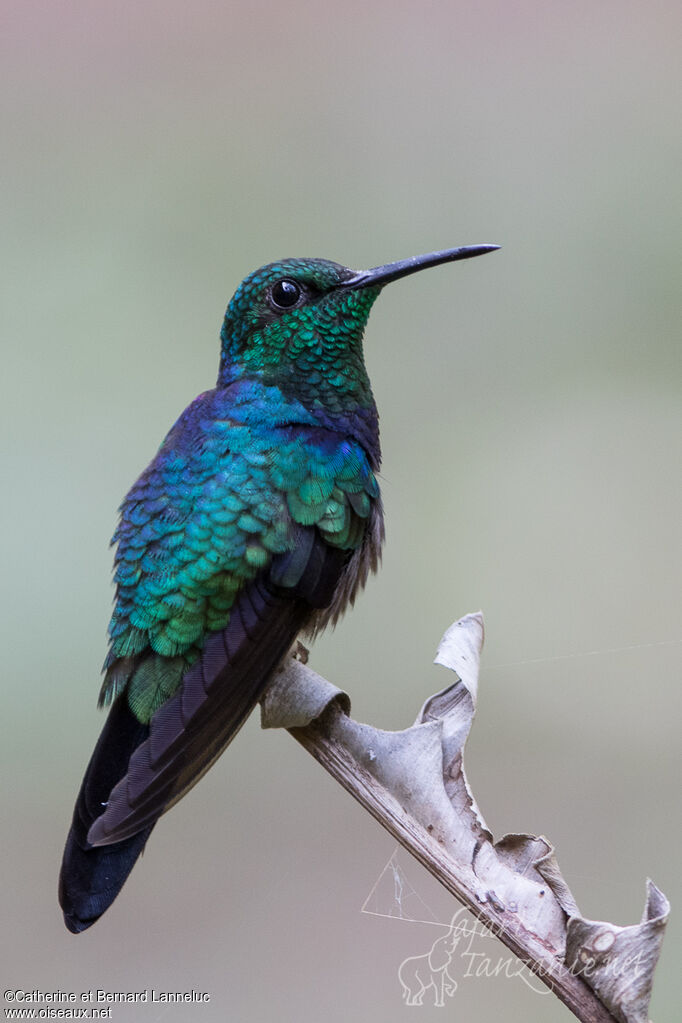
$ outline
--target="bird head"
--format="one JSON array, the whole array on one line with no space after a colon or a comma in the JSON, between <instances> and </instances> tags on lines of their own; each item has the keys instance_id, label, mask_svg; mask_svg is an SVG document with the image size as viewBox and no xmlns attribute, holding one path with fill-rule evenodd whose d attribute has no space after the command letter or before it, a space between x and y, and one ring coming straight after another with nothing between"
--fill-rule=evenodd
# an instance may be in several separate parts
<instances>
[{"instance_id":1,"label":"bird head","mask_svg":"<svg viewBox=\"0 0 682 1023\"><path fill-rule=\"evenodd\" d=\"M437 264L479 255L497 248L493 245L479 245L435 252L363 271L356 271L325 259L291 258L268 264L248 276L238 288L228 306L221 331L222 349L218 384L223 387L239 377L257 377L301 398L307 404L311 401L323 405L338 403L340 397L362 403L371 399L362 350L362 337L372 306L384 284Z\"/></svg>"}]
</instances>

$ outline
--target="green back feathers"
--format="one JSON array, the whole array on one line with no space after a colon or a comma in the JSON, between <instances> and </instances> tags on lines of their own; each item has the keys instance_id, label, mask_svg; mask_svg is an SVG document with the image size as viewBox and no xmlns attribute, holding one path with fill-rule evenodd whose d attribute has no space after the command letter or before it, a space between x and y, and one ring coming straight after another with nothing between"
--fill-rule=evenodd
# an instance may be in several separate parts
<instances>
[{"instance_id":1,"label":"green back feathers","mask_svg":"<svg viewBox=\"0 0 682 1023\"><path fill-rule=\"evenodd\" d=\"M155 458L124 501L117 533L116 571L117 599L110 627L111 645L100 702L108 703L126 687L130 706L140 721L147 721L156 708L178 688L184 670L199 654L206 635L226 627L237 594L256 574L269 571L275 557L291 551L300 541L300 528L316 530L328 545L350 552L362 545L370 510L380 491L368 457L361 444L314 424L316 419L287 401L278 389L244 381L202 395L184 412ZM280 419L295 416L305 421L295 425L280 425ZM279 585L296 585L291 575ZM160 528L165 515L169 528Z\"/></svg>"}]
</instances>

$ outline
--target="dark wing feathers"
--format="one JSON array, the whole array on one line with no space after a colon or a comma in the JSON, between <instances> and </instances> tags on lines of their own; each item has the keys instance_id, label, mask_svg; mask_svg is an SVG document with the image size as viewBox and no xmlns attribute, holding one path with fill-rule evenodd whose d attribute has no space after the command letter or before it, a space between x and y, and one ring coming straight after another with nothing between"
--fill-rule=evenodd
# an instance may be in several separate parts
<instances>
[{"instance_id":1,"label":"dark wing feathers","mask_svg":"<svg viewBox=\"0 0 682 1023\"><path fill-rule=\"evenodd\" d=\"M315 537L315 530L310 527L306 528L292 522L292 530L295 530L295 543L291 550L277 556L273 561L270 572L270 579L276 585L291 589L295 588L305 573Z\"/></svg>"},{"instance_id":2,"label":"dark wing feathers","mask_svg":"<svg viewBox=\"0 0 682 1023\"><path fill-rule=\"evenodd\" d=\"M329 546L314 527L297 527L297 550L274 557L271 566L242 588L232 608L227 628L209 635L197 660L185 671L180 689L155 712L148 726L139 723L129 708L125 692L116 697L90 762L77 801L60 877L60 899L68 928L75 932L88 928L111 904L125 881L159 816L177 802L206 772L241 727L298 633L306 626L318 608L328 607L351 553Z\"/></svg>"},{"instance_id":3,"label":"dark wing feathers","mask_svg":"<svg viewBox=\"0 0 682 1023\"><path fill-rule=\"evenodd\" d=\"M150 734L133 753L126 773L112 791L105 811L90 828L88 839L92 845L108 844L129 837L153 822L184 795L210 767L239 729L262 693L273 672L311 612L302 600L278 595L273 602L262 580L247 585L238 598L227 628L211 637L206 658L202 655L186 673L180 690L154 713L150 725Z\"/></svg>"}]
</instances>

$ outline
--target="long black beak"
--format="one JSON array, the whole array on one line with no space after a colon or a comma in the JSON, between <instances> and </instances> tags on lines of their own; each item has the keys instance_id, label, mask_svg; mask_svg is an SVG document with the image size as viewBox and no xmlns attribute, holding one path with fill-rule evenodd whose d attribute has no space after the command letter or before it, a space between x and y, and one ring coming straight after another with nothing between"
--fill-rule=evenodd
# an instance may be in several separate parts
<instances>
[{"instance_id":1,"label":"long black beak","mask_svg":"<svg viewBox=\"0 0 682 1023\"><path fill-rule=\"evenodd\" d=\"M387 283L424 269L444 263L473 257L497 250L501 247L492 243L470 246L464 246L446 250L437 251L357 272L350 278L342 282L342 287L349 288L357 288L369 286L382 286Z\"/></svg>"}]
</instances>

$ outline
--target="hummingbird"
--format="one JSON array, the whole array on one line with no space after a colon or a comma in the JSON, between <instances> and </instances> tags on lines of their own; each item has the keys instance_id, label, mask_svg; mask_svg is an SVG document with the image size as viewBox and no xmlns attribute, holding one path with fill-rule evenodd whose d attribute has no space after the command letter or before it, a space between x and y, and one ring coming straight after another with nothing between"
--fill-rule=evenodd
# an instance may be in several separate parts
<instances>
[{"instance_id":1,"label":"hummingbird","mask_svg":"<svg viewBox=\"0 0 682 1023\"><path fill-rule=\"evenodd\" d=\"M59 881L59 898L67 928L76 934L90 927L115 900L159 818L191 789L221 754L247 718L300 633L312 636L339 619L378 566L385 534L378 476L381 459L377 410L364 362L363 334L372 306L385 284L429 267L481 255L499 248L488 244L446 249L358 272L323 258L289 258L269 264L246 276L229 303L222 326L217 387L199 395L177 419L153 460L124 498L115 535L115 597L99 705L111 707L83 779L66 843Z\"/></svg>"}]
</instances>

